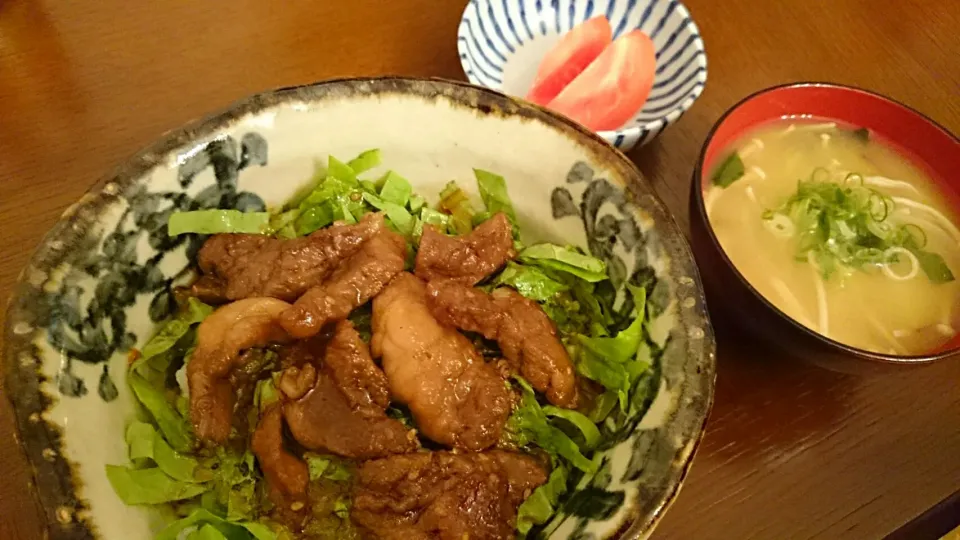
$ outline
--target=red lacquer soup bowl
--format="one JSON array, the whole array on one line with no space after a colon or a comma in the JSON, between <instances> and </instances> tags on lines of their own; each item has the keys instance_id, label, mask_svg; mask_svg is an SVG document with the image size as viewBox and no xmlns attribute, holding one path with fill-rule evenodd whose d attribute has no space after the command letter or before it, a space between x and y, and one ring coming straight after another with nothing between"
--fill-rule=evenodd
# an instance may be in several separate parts
<instances>
[{"instance_id":1,"label":"red lacquer soup bowl","mask_svg":"<svg viewBox=\"0 0 960 540\"><path fill-rule=\"evenodd\" d=\"M896 101L861 89L825 83L797 83L766 89L749 96L728 110L713 127L703 147L694 172L690 200L691 229L694 252L704 280L710 308L715 320L724 319L719 311L753 334L787 353L836 371L860 373L889 369L898 366L927 364L958 355L960 351L960 336L956 336L940 348L923 354L907 356L878 353L850 346L826 337L800 324L780 310L747 281L724 252L707 216L703 192L710 187L710 175L733 144L760 126L786 118L816 118L868 129L871 135L887 142L932 179L955 208L960 209L960 139L926 116Z\"/></svg>"}]
</instances>

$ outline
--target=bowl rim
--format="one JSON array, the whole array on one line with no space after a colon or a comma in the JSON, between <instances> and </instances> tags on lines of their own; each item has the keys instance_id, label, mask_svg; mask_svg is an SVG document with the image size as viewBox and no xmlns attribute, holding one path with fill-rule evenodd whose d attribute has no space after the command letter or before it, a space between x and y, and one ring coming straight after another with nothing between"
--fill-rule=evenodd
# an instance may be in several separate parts
<instances>
[{"instance_id":1,"label":"bowl rim","mask_svg":"<svg viewBox=\"0 0 960 540\"><path fill-rule=\"evenodd\" d=\"M741 272L729 257L717 238L706 211L703 184L704 164L708 149L716 133L729 117L744 105L762 96L794 88L821 88L837 91L851 92L872 98L876 98L903 109L941 131L946 136L960 144L960 139L938 122L914 108L888 96L857 86L825 81L801 81L775 85L757 90L742 98L728 108L713 125L703 143L694 168L690 195L696 200L697 218L704 222L707 235L712 246L740 283L764 306L804 335L820 342L831 348L854 357L890 365L924 365L949 358L960 353L960 344L932 353L901 355L880 353L852 346L830 338L803 325L785 313L759 292Z\"/></svg>"},{"instance_id":2,"label":"bowl rim","mask_svg":"<svg viewBox=\"0 0 960 540\"><path fill-rule=\"evenodd\" d=\"M691 44L698 53L692 57L699 70L696 77L697 82L691 92L679 103L662 114L657 119L641 123L633 123L618 129L593 132L605 139L614 140L619 136L632 135L639 133L659 132L678 120L688 111L704 92L708 78L708 61L705 44L702 35L689 9L681 0L670 0L675 6L674 11L682 15L686 20L685 25L690 28L694 38ZM492 0L469 0L462 13L457 29L457 50L462 70L470 84L506 94L503 89L492 88L478 80L475 73L466 64L468 57L473 55L466 48L464 42L467 13L474 5L479 15L479 2L488 2ZM538 106L528 101L522 96L507 95L513 99L520 100L533 106Z\"/></svg>"},{"instance_id":3,"label":"bowl rim","mask_svg":"<svg viewBox=\"0 0 960 540\"><path fill-rule=\"evenodd\" d=\"M603 163L624 179L623 193L639 210L641 197L673 239L664 243L665 256L681 257L689 268L687 288L698 301L694 316L702 322L703 335L697 340L694 378L686 383L699 391L699 399L688 400L685 406L692 415L669 467L663 474L663 488L647 510L640 499L636 515L629 516L613 536L638 538L647 537L676 499L704 436L715 396L716 366L716 342L706 305L704 290L693 252L678 223L641 172L627 156L584 127L560 115L486 87L435 77L380 76L335 78L313 83L270 89L241 98L156 136L148 145L131 154L93 182L81 198L63 211L55 224L42 236L14 285L7 302L2 348L3 377L6 385L5 400L12 408L19 451L25 455L32 481L29 497L35 502L44 532L54 538L100 538L96 525L90 519L88 502L72 461L63 451L63 427L43 417L52 400L40 385L45 382L33 344L37 327L33 310L40 287L31 280L31 269L53 266L64 258L72 241L85 234L98 209L120 198L126 187L142 180L147 172L164 163L171 152L225 128L248 115L293 102L321 102L326 98L362 96L373 94L409 94L426 100L444 98L484 116L507 116L541 122L577 140L587 153L611 157ZM638 189L641 185L649 190L641 196ZM691 356L689 349L679 354Z\"/></svg>"}]
</instances>

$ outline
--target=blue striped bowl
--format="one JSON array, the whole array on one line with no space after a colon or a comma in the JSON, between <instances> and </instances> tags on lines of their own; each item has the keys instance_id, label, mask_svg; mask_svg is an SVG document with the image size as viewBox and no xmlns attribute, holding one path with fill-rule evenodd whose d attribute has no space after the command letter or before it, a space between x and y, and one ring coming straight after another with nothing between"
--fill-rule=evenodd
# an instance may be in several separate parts
<instances>
[{"instance_id":1,"label":"blue striped bowl","mask_svg":"<svg viewBox=\"0 0 960 540\"><path fill-rule=\"evenodd\" d=\"M598 134L622 151L650 142L667 126L678 119L702 93L707 77L706 55L700 34L687 9L678 0L470 0L463 14L458 32L458 50L463 68L469 82L523 98L531 86L541 59L564 33L580 22L597 15L606 15L614 30L614 38L635 29L641 29L652 38L656 48L657 66L654 85L649 98L641 111L622 128Z\"/></svg>"}]
</instances>

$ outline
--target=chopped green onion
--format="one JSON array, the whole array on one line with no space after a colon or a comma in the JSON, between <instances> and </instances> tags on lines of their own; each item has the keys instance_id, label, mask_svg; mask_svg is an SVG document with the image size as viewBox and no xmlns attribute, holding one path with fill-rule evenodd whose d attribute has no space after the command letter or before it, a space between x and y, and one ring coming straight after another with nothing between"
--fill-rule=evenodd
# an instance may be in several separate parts
<instances>
[{"instance_id":1,"label":"chopped green onion","mask_svg":"<svg viewBox=\"0 0 960 540\"><path fill-rule=\"evenodd\" d=\"M831 181L829 170L818 168L811 173L810 179L798 182L797 191L775 209L767 209L763 214L764 219L770 220L779 215L788 217L796 229L790 236L796 238L796 259L803 262L813 260L823 279L829 279L838 268L865 269L869 267L883 267L891 262L884 254L892 250L905 249L916 257L920 267L931 281L938 283L954 280L953 275L940 255L923 251L927 241L927 234L920 226L911 223L897 224L890 219L896 207L893 198L865 185L863 176L858 173L848 173L842 182Z\"/></svg>"},{"instance_id":2,"label":"chopped green onion","mask_svg":"<svg viewBox=\"0 0 960 540\"><path fill-rule=\"evenodd\" d=\"M830 172L826 169L822 167L818 167L813 170L811 177L811 182L825 182L829 181L830 177Z\"/></svg>"},{"instance_id":3,"label":"chopped green onion","mask_svg":"<svg viewBox=\"0 0 960 540\"><path fill-rule=\"evenodd\" d=\"M865 182L864 177L858 173L849 173L845 178L844 182L849 184L852 183L859 186L864 186Z\"/></svg>"}]
</instances>

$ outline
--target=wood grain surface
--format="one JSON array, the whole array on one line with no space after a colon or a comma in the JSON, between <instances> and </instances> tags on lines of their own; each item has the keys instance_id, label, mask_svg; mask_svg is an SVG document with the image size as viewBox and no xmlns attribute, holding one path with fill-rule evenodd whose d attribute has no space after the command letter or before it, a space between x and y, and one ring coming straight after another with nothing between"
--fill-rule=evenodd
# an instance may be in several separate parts
<instances>
[{"instance_id":1,"label":"wood grain surface","mask_svg":"<svg viewBox=\"0 0 960 540\"><path fill-rule=\"evenodd\" d=\"M0 0L0 297L4 298L44 232L98 177L164 132L253 92L340 76L392 74L462 78L454 35L465 0L283 0L126 1ZM960 360L868 379L837 375L788 360L725 325L722 310L714 311L719 344L717 397L707 434L682 492L653 537L660 539L864 539L884 537L960 491ZM825 80L857 85L884 93L926 113L955 133L960 132L960 0L686 0L704 36L709 60L707 91L690 111L653 144L631 154L685 229L690 176L701 145L713 122L733 103L761 87L797 80ZM30 495L29 471L16 444L10 409L4 399L0 411L0 540L42 538L38 514ZM937 511L960 523L960 497Z\"/></svg>"}]
</instances>

